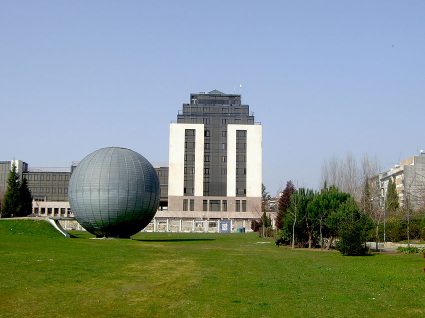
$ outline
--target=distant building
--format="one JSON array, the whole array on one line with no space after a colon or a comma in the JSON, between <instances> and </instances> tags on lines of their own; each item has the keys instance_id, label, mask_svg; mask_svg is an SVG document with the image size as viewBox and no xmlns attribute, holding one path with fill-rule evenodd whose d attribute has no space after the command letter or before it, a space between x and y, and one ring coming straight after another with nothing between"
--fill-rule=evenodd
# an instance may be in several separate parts
<instances>
[{"instance_id":1,"label":"distant building","mask_svg":"<svg viewBox=\"0 0 425 318\"><path fill-rule=\"evenodd\" d=\"M249 111L249 106L241 103L241 95L227 94L215 90L208 93L191 94L189 104L183 104L183 110L177 115L177 122L170 125L169 156L168 213L160 213L157 217L177 218L214 221L226 219L233 221L232 227L249 227L249 221L261 217L262 154L262 126L254 121L254 117Z\"/></svg>"},{"instance_id":2,"label":"distant building","mask_svg":"<svg viewBox=\"0 0 425 318\"><path fill-rule=\"evenodd\" d=\"M425 207L425 153L421 152L420 156L413 156L402 161L397 165L385 172L380 174L379 177L381 193L381 201L384 205L388 186L388 183L390 179L396 184L396 188L399 198L400 207L410 207L408 208L416 209Z\"/></svg>"}]
</instances>

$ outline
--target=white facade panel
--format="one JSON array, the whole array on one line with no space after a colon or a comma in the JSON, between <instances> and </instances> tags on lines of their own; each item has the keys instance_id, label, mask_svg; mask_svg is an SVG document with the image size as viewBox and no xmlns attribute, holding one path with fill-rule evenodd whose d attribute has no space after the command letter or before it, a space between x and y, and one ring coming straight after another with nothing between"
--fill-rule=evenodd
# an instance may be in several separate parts
<instances>
[{"instance_id":1,"label":"white facade panel","mask_svg":"<svg viewBox=\"0 0 425 318\"><path fill-rule=\"evenodd\" d=\"M169 151L169 170L168 193L169 196L184 196L184 163L185 141L185 129L195 129L195 182L194 196L203 196L203 164L204 142L204 124L195 124L173 123L170 126Z\"/></svg>"},{"instance_id":2,"label":"white facade panel","mask_svg":"<svg viewBox=\"0 0 425 318\"><path fill-rule=\"evenodd\" d=\"M245 127L245 125L232 125L228 125L227 130L227 197L236 197L236 130L245 129L236 127Z\"/></svg>"},{"instance_id":3,"label":"white facade panel","mask_svg":"<svg viewBox=\"0 0 425 318\"><path fill-rule=\"evenodd\" d=\"M229 124L227 130L227 140L228 146L227 155L228 159L227 168L227 196L234 197L236 196L236 130L243 130L247 131L246 168L247 169L246 176L246 183L247 187L246 192L246 197L261 197L262 179L262 125L233 125Z\"/></svg>"},{"instance_id":4,"label":"white facade panel","mask_svg":"<svg viewBox=\"0 0 425 318\"><path fill-rule=\"evenodd\" d=\"M262 129L262 125L249 125L247 131L247 175L246 180L247 188L246 197L261 197L262 193Z\"/></svg>"}]
</instances>

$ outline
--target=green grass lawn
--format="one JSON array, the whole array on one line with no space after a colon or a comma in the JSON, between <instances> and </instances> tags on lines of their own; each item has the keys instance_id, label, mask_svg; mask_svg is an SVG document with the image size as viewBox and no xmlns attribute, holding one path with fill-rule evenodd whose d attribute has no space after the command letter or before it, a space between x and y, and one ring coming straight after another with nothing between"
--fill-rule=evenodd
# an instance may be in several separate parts
<instances>
[{"instance_id":1,"label":"green grass lawn","mask_svg":"<svg viewBox=\"0 0 425 318\"><path fill-rule=\"evenodd\" d=\"M421 255L385 254L362 257L345 257L334 251L327 252L289 249L285 247L276 247L271 240L260 239L254 234L188 234L142 233L134 236L132 240L116 239L100 240L91 239L89 234L82 232L74 232L77 238L68 239L61 236L47 222L0 220L0 317L260 317L425 317L425 261Z\"/></svg>"}]
</instances>

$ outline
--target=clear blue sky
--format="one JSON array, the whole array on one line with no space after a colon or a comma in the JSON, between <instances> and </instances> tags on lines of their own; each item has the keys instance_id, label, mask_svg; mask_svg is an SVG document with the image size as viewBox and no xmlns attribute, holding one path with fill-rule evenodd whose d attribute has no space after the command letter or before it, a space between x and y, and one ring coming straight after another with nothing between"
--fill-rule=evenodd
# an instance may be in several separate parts
<instances>
[{"instance_id":1,"label":"clear blue sky","mask_svg":"<svg viewBox=\"0 0 425 318\"><path fill-rule=\"evenodd\" d=\"M334 156L343 157L349 152L360 158L365 152L378 158L383 168L389 167L405 157L415 154L425 146L425 1L183 1L31 1L1 0L0 9L0 160L21 159L33 166L69 166L72 160L79 160L97 148L115 145L134 149L154 163L167 163L169 126L191 93L216 89L229 93L242 93L243 102L250 105L257 121L263 124L263 173L265 186L273 195L289 179L295 180L297 184L316 188L319 184L322 162Z\"/></svg>"}]
</instances>

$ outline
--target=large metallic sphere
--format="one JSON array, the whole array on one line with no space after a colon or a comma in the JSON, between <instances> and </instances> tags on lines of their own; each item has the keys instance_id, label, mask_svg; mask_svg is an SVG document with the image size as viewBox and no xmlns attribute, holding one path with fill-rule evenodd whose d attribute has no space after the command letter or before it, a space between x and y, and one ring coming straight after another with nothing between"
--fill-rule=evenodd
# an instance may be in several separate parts
<instances>
[{"instance_id":1,"label":"large metallic sphere","mask_svg":"<svg viewBox=\"0 0 425 318\"><path fill-rule=\"evenodd\" d=\"M69 198L70 206L77 220L86 230L99 237L128 237L143 229L153 218L159 205L159 182L156 172L150 163L141 155L129 149L113 147L96 150L84 158L73 172L69 184Z\"/></svg>"}]
</instances>

